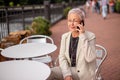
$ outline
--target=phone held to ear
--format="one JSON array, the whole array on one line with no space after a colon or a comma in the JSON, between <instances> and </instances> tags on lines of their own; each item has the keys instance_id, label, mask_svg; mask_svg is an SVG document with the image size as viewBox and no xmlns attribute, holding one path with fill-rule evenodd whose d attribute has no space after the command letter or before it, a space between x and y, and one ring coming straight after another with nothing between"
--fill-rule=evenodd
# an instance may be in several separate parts
<instances>
[{"instance_id":1,"label":"phone held to ear","mask_svg":"<svg viewBox=\"0 0 120 80\"><path fill-rule=\"evenodd\" d=\"M80 29L77 25L77 29L79 29L80 31Z\"/></svg>"},{"instance_id":2,"label":"phone held to ear","mask_svg":"<svg viewBox=\"0 0 120 80\"><path fill-rule=\"evenodd\" d=\"M84 22L83 20L79 23L84 26ZM80 29L77 25L77 29L79 29L80 31Z\"/></svg>"}]
</instances>

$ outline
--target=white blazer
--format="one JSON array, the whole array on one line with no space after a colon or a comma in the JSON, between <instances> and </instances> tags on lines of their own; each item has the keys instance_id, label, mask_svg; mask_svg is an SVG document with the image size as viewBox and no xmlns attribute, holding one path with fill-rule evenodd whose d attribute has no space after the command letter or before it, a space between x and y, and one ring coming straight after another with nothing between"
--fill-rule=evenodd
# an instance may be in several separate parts
<instances>
[{"instance_id":1,"label":"white blazer","mask_svg":"<svg viewBox=\"0 0 120 80\"><path fill-rule=\"evenodd\" d=\"M87 31L85 31L85 33L80 34L77 48L76 61L76 72L77 72L80 79L81 80L94 80L95 78L96 61L95 45L95 34L91 32ZM62 35L60 50L59 57L59 59L60 67L62 71L64 77L69 76L67 75L71 75L70 65L71 65L69 54L69 47L71 32L68 32Z\"/></svg>"}]
</instances>

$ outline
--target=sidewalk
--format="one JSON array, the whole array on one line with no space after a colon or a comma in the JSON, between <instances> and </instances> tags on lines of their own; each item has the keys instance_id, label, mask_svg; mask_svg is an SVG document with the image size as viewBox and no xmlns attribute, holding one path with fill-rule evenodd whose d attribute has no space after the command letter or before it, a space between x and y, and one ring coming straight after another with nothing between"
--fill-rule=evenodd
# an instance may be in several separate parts
<instances>
[{"instance_id":1,"label":"sidewalk","mask_svg":"<svg viewBox=\"0 0 120 80\"><path fill-rule=\"evenodd\" d=\"M96 43L101 45L105 47L107 49L108 53L108 55L105 61L102 66L102 75L104 79L105 80L120 80L120 14L113 13L109 14L108 15L107 19L105 20L103 20L102 16L98 14L94 13L95 14L90 13L88 14L87 15L87 16L85 20L85 26L86 30L92 31L92 32L96 34ZM58 48L57 49L54 53L54 59L56 59L56 56L59 54L60 40L62 34L68 31L67 24L67 20L65 19L63 20L62 20L56 24L51 27L52 34L51 38L52 37L55 42L55 44L56 44Z\"/></svg>"}]
</instances>

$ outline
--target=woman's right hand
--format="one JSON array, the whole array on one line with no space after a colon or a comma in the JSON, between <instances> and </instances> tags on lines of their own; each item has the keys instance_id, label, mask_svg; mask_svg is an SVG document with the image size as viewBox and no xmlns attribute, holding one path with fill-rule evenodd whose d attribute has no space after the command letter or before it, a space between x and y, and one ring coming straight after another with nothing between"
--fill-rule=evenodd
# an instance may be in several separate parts
<instances>
[{"instance_id":1,"label":"woman's right hand","mask_svg":"<svg viewBox=\"0 0 120 80\"><path fill-rule=\"evenodd\" d=\"M85 28L84 27L82 24L78 24L77 27L79 28L76 29L79 33L80 34L85 32Z\"/></svg>"},{"instance_id":2,"label":"woman's right hand","mask_svg":"<svg viewBox=\"0 0 120 80\"><path fill-rule=\"evenodd\" d=\"M73 80L72 77L73 76L66 76L64 80Z\"/></svg>"}]
</instances>

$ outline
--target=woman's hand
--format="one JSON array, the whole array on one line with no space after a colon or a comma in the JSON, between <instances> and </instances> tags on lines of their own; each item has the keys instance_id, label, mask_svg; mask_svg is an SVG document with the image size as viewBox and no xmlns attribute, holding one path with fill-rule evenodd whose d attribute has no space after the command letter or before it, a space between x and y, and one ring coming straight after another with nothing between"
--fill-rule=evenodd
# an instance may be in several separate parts
<instances>
[{"instance_id":1,"label":"woman's hand","mask_svg":"<svg viewBox=\"0 0 120 80\"><path fill-rule=\"evenodd\" d=\"M83 25L79 24L76 26L79 27L75 30L79 31L79 35L80 34L85 32L85 29Z\"/></svg>"},{"instance_id":2,"label":"woman's hand","mask_svg":"<svg viewBox=\"0 0 120 80\"><path fill-rule=\"evenodd\" d=\"M71 76L66 76L64 80L73 80Z\"/></svg>"}]
</instances>

